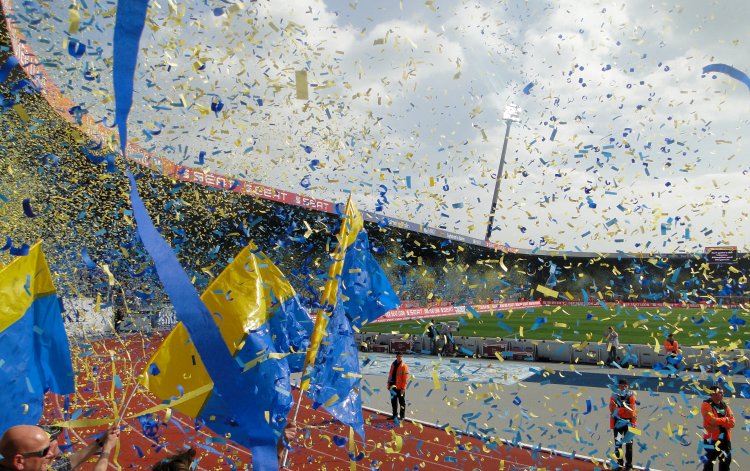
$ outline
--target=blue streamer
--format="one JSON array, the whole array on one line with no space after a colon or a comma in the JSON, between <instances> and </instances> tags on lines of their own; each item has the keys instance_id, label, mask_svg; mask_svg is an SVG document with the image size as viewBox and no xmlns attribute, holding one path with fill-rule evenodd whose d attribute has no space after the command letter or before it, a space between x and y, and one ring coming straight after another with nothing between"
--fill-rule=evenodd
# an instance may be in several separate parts
<instances>
[{"instance_id":1,"label":"blue streamer","mask_svg":"<svg viewBox=\"0 0 750 471\"><path fill-rule=\"evenodd\" d=\"M157 273L175 309L178 318L185 326L215 386L211 399L230 405L236 405L234 419L251 438L249 445L253 456L254 467L262 471L279 469L276 454L276 438L280 431L273 428L265 419L263 407L241 407L253 399L251 392L260 389L258 384L254 384L250 375L242 375L210 313L199 296L172 249L156 229L140 197L134 175L127 169L126 174L130 183L130 194L133 211L137 224L137 231L149 255L153 258ZM118 0L114 39L114 57L115 119L118 129L123 157L127 156L127 120L133 99L133 84L141 34L144 26L149 0Z\"/></svg>"},{"instance_id":2,"label":"blue streamer","mask_svg":"<svg viewBox=\"0 0 750 471\"><path fill-rule=\"evenodd\" d=\"M711 72L723 73L743 83L750 89L750 78L746 73L739 70L729 65L725 64L718 63L716 64L710 64L703 67L703 74Z\"/></svg>"}]
</instances>

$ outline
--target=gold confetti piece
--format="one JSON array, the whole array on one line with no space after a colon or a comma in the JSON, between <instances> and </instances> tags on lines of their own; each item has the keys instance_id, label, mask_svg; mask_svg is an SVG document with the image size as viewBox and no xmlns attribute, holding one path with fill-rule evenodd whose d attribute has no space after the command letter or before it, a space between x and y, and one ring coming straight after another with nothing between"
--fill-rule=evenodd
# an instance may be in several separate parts
<instances>
[{"instance_id":1,"label":"gold confetti piece","mask_svg":"<svg viewBox=\"0 0 750 471\"><path fill-rule=\"evenodd\" d=\"M403 438L396 434L392 429L392 441L388 443L393 445L393 447L387 446L384 447L384 451L388 454L400 453L403 446Z\"/></svg>"},{"instance_id":2,"label":"gold confetti piece","mask_svg":"<svg viewBox=\"0 0 750 471\"><path fill-rule=\"evenodd\" d=\"M104 264L106 265L102 265L102 270L107 274L108 278L108 282L109 286L114 286L115 284L115 278L113 274L111 272L108 265Z\"/></svg>"},{"instance_id":3,"label":"gold confetti piece","mask_svg":"<svg viewBox=\"0 0 750 471\"><path fill-rule=\"evenodd\" d=\"M25 123L29 121L29 116L24 107L20 104L17 104L12 107L14 111L18 114L19 118Z\"/></svg>"},{"instance_id":4,"label":"gold confetti piece","mask_svg":"<svg viewBox=\"0 0 750 471\"><path fill-rule=\"evenodd\" d=\"M71 8L69 11L69 27L68 32L71 34L77 34L79 30L80 22L80 16L79 12L75 9Z\"/></svg>"},{"instance_id":5,"label":"gold confetti piece","mask_svg":"<svg viewBox=\"0 0 750 471\"><path fill-rule=\"evenodd\" d=\"M308 85L307 70L295 71L296 95L297 99L304 100L309 100Z\"/></svg>"},{"instance_id":6,"label":"gold confetti piece","mask_svg":"<svg viewBox=\"0 0 750 471\"><path fill-rule=\"evenodd\" d=\"M328 408L334 404L339 400L339 396L336 394L335 394L330 398L328 400L324 405L327 409Z\"/></svg>"},{"instance_id":7,"label":"gold confetti piece","mask_svg":"<svg viewBox=\"0 0 750 471\"><path fill-rule=\"evenodd\" d=\"M503 254L500 259L499 263L502 270L506 272L508 272L508 268L505 266L504 261L505 254Z\"/></svg>"},{"instance_id":8,"label":"gold confetti piece","mask_svg":"<svg viewBox=\"0 0 750 471\"><path fill-rule=\"evenodd\" d=\"M554 290L550 289L545 286L541 285L538 285L536 289L536 291L537 291L548 297L557 298L558 296L558 292Z\"/></svg>"}]
</instances>

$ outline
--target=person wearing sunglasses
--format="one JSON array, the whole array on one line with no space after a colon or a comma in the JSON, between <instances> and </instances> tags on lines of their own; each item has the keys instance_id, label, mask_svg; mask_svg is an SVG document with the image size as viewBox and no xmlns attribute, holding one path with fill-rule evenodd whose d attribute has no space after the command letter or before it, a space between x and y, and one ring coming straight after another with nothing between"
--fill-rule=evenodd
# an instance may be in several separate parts
<instances>
[{"instance_id":1,"label":"person wearing sunglasses","mask_svg":"<svg viewBox=\"0 0 750 471\"><path fill-rule=\"evenodd\" d=\"M0 471L18 470L31 471L38 471L50 469L57 471L69 471L77 468L91 457L98 450L102 450L95 465L94 471L103 471L107 469L111 450L116 446L119 436L119 428L115 425L111 426L103 436L75 453L67 457L61 457L57 439L61 429L57 427L24 425L18 425L7 430L0 439Z\"/></svg>"},{"instance_id":2,"label":"person wearing sunglasses","mask_svg":"<svg viewBox=\"0 0 750 471\"><path fill-rule=\"evenodd\" d=\"M48 434L40 427L29 425L20 425L9 428L0 439L0 453L3 457L0 461L0 470L6 471L10 470L41 471L46 470L55 458L55 449Z\"/></svg>"}]
</instances>

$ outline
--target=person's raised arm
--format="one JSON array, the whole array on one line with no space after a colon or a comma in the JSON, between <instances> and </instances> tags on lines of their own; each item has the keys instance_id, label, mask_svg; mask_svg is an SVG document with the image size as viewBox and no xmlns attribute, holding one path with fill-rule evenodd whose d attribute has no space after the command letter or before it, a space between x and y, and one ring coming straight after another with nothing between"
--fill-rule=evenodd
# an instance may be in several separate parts
<instances>
[{"instance_id":1,"label":"person's raised arm","mask_svg":"<svg viewBox=\"0 0 750 471\"><path fill-rule=\"evenodd\" d=\"M111 452L118 443L120 432L119 426L117 424L113 424L107 431L106 435L104 436L101 454L98 459L94 468L94 471L106 471L108 466Z\"/></svg>"}]
</instances>

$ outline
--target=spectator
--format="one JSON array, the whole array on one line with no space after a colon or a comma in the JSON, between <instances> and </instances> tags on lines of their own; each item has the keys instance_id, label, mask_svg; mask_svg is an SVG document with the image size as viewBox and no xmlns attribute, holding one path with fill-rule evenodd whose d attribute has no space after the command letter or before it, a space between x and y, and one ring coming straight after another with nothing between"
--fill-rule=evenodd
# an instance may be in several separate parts
<instances>
[{"instance_id":1,"label":"spectator","mask_svg":"<svg viewBox=\"0 0 750 471\"><path fill-rule=\"evenodd\" d=\"M433 356L437 354L437 339L438 333L433 319L431 319L426 329L427 336L430 340L430 352Z\"/></svg>"},{"instance_id":2,"label":"spectator","mask_svg":"<svg viewBox=\"0 0 750 471\"><path fill-rule=\"evenodd\" d=\"M154 465L152 469L154 471L190 471L191 467L196 455L195 449L189 448L186 450L178 454L163 460Z\"/></svg>"},{"instance_id":3,"label":"spectator","mask_svg":"<svg viewBox=\"0 0 750 471\"><path fill-rule=\"evenodd\" d=\"M617 350L619 347L619 334L615 330L613 326L609 326L608 330L603 339L606 341L608 355L606 363L607 366L611 366L616 360Z\"/></svg>"},{"instance_id":4,"label":"spectator","mask_svg":"<svg viewBox=\"0 0 750 471\"><path fill-rule=\"evenodd\" d=\"M623 378L618 381L618 388L611 396L609 405L610 415L610 427L613 432L615 451L619 469L632 470L633 433L628 430L636 425L637 418L636 401L633 392L629 390L628 380ZM625 452L624 457L622 448L625 444Z\"/></svg>"},{"instance_id":5,"label":"spectator","mask_svg":"<svg viewBox=\"0 0 750 471\"><path fill-rule=\"evenodd\" d=\"M50 431L51 443L56 449L56 458L50 467L53 471L68 471L78 469L82 464L86 462L98 451L101 451L93 471L103 471L107 469L109 462L109 457L112 449L116 446L120 434L120 430L118 426L113 423L103 436L96 438L95 441L78 451L69 456L60 455L60 451L58 446L57 437L61 431L60 427L41 426L46 431Z\"/></svg>"},{"instance_id":6,"label":"spectator","mask_svg":"<svg viewBox=\"0 0 750 471\"><path fill-rule=\"evenodd\" d=\"M396 353L396 360L392 363L387 380L387 386L391 396L392 413L391 420L396 420L396 418L404 419L406 406L405 403L405 391L407 387L409 378L409 373L408 366L403 362L401 353Z\"/></svg>"},{"instance_id":7,"label":"spectator","mask_svg":"<svg viewBox=\"0 0 750 471\"><path fill-rule=\"evenodd\" d=\"M116 446L120 431L116 425L112 425L107 431L103 438L97 438L96 441L68 457L61 457L57 439L61 429L56 427L43 427L28 425L18 425L7 430L0 439L0 454L2 458L0 462L0 470L24 470L31 471L52 469L58 471L68 471L76 469L89 459L97 450L102 449L93 471L103 471L107 469L111 450Z\"/></svg>"},{"instance_id":8,"label":"spectator","mask_svg":"<svg viewBox=\"0 0 750 471\"><path fill-rule=\"evenodd\" d=\"M704 447L706 452L703 471L714 471L714 463L718 462L719 471L729 471L732 459L731 450L731 430L735 425L735 419L731 408L723 400L723 388L719 385L715 385L709 388L710 392L709 398L703 401L701 408L701 414L703 418L704 436Z\"/></svg>"},{"instance_id":9,"label":"spectator","mask_svg":"<svg viewBox=\"0 0 750 471\"><path fill-rule=\"evenodd\" d=\"M441 341L442 346L441 351L443 355L447 355L453 353L455 345L451 332L450 325L446 322L441 322L439 326L439 330Z\"/></svg>"},{"instance_id":10,"label":"spectator","mask_svg":"<svg viewBox=\"0 0 750 471\"><path fill-rule=\"evenodd\" d=\"M296 439L298 434L298 430L295 423L289 422L284 429L282 434L277 443L277 457L279 462L282 466L286 466L286 458L284 455L284 451L290 449L290 442Z\"/></svg>"}]
</instances>

